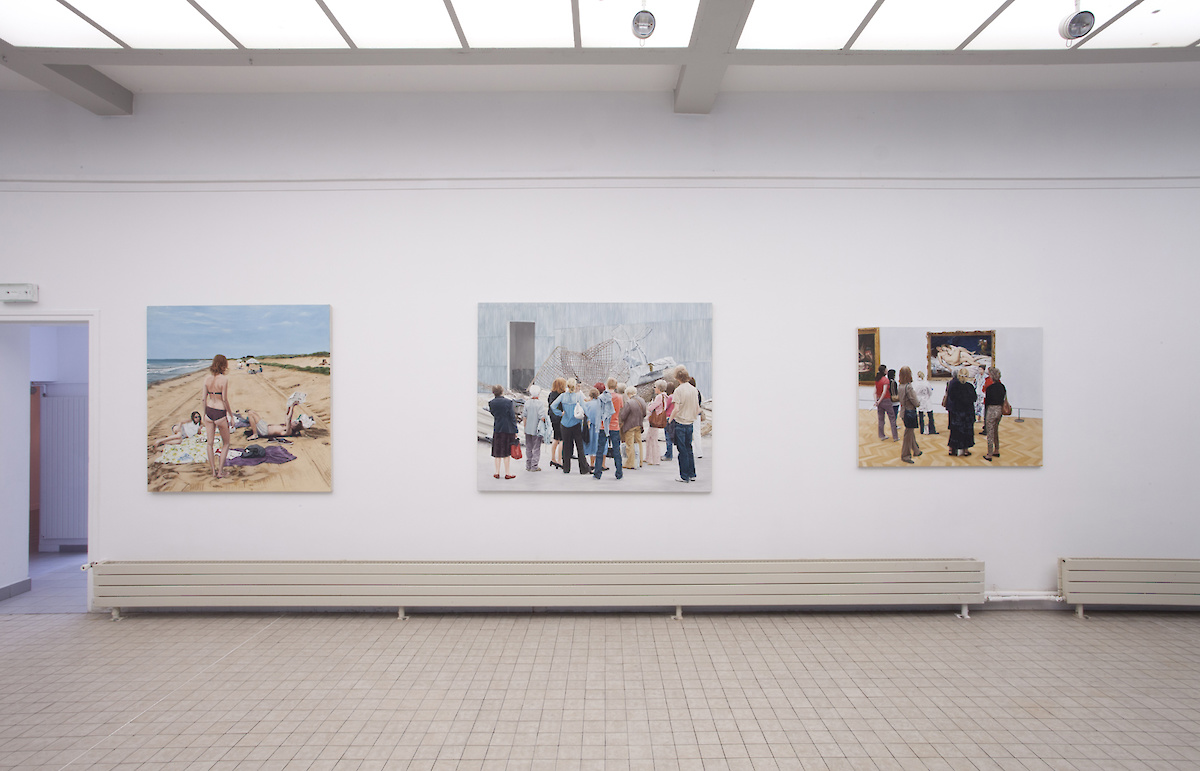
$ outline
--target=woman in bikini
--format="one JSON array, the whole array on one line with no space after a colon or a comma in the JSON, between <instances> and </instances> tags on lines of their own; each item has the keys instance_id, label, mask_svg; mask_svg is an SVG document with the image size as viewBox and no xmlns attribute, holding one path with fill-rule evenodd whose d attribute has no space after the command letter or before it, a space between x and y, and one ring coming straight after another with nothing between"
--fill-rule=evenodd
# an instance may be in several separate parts
<instances>
[{"instance_id":1,"label":"woman in bikini","mask_svg":"<svg viewBox=\"0 0 1200 771\"><path fill-rule=\"evenodd\" d=\"M224 465L230 444L230 418L233 414L229 401L229 383L227 375L228 363L225 356L218 354L214 358L204 381L201 400L207 439L208 459L214 478L225 478ZM218 465L214 453L214 434L218 429L220 433L223 451Z\"/></svg>"}]
</instances>

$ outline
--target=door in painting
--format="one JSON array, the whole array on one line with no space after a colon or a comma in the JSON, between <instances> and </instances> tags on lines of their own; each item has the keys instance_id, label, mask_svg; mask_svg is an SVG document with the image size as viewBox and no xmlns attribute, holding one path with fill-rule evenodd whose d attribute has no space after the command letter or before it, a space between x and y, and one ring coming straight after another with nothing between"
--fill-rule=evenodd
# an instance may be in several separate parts
<instances>
[{"instance_id":1,"label":"door in painting","mask_svg":"<svg viewBox=\"0 0 1200 771\"><path fill-rule=\"evenodd\" d=\"M509 377L508 388L517 391L524 391L531 383L536 373L535 352L535 322L509 322L509 361L508 365Z\"/></svg>"}]
</instances>

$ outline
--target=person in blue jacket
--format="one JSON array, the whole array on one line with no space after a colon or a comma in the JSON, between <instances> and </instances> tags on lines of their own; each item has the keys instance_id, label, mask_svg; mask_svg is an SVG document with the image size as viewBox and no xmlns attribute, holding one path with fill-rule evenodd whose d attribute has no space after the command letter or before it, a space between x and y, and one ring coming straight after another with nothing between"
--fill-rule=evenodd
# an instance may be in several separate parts
<instances>
[{"instance_id":1,"label":"person in blue jacket","mask_svg":"<svg viewBox=\"0 0 1200 771\"><path fill-rule=\"evenodd\" d=\"M592 472L586 459L582 430L582 418L574 416L576 404L582 406L582 398L578 391L578 382L572 378L567 381L567 392L559 396L550 407L552 414L561 417L561 430L564 448L563 457L563 473L570 474L573 451L577 450L579 473L588 474Z\"/></svg>"}]
</instances>

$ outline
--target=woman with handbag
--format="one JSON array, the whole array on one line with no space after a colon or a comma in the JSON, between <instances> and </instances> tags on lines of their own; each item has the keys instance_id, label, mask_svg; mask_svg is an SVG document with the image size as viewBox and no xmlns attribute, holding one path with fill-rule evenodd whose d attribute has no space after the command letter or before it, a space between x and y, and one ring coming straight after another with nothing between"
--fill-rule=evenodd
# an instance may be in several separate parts
<instances>
[{"instance_id":1,"label":"woman with handbag","mask_svg":"<svg viewBox=\"0 0 1200 771\"><path fill-rule=\"evenodd\" d=\"M646 438L646 462L652 465L657 465L661 463L661 458L659 454L659 438L668 421L667 412L670 400L665 391L667 385L666 381L660 379L655 382L654 389L655 395L648 406L649 418L648 417L649 427Z\"/></svg>"},{"instance_id":2,"label":"woman with handbag","mask_svg":"<svg viewBox=\"0 0 1200 771\"><path fill-rule=\"evenodd\" d=\"M566 380L566 392L558 397L550 406L550 413L560 417L562 440L564 445L562 467L563 473L570 474L572 456L577 454L580 473L585 475L591 473L584 451L583 426L584 413L581 396L578 392L578 382L573 378Z\"/></svg>"},{"instance_id":3,"label":"woman with handbag","mask_svg":"<svg viewBox=\"0 0 1200 771\"><path fill-rule=\"evenodd\" d=\"M910 464L915 464L913 457L922 455L915 437L915 431L918 425L918 418L917 413L920 406L920 399L913 385L913 379L910 367L904 365L899 371L897 392L899 409L903 417L903 423L905 428L901 453L901 461Z\"/></svg>"},{"instance_id":4,"label":"woman with handbag","mask_svg":"<svg viewBox=\"0 0 1200 771\"><path fill-rule=\"evenodd\" d=\"M1001 381L1001 373L996 367L988 367L988 373L991 383L986 389L984 398L985 410L985 422L988 450L983 459L990 462L993 457L999 457L1000 444L998 434L999 425L1003 415L1012 414L1007 398L1006 387Z\"/></svg>"},{"instance_id":5,"label":"woman with handbag","mask_svg":"<svg viewBox=\"0 0 1200 771\"><path fill-rule=\"evenodd\" d=\"M491 452L495 466L494 478L499 479L502 459L504 469L505 479L512 479L516 476L510 474L510 463L512 456L512 444L519 444L517 438L517 424L513 402L503 396L503 387L495 384L492 388L494 398L488 403L488 408L494 418L494 423Z\"/></svg>"}]
</instances>

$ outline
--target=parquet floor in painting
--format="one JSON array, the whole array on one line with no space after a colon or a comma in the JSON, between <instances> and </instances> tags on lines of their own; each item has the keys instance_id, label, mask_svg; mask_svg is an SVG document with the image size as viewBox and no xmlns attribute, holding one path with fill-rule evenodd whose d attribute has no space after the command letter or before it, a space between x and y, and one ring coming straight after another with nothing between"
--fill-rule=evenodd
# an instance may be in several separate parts
<instances>
[{"instance_id":1,"label":"parquet floor in painting","mask_svg":"<svg viewBox=\"0 0 1200 771\"><path fill-rule=\"evenodd\" d=\"M989 462L982 459L987 451L986 437L979 433L983 426L982 421L975 424L975 446L971 448L969 457L953 457L948 454L946 416L943 412L936 415L939 433L935 435L917 435L918 444L923 454L913 458L914 464L903 463L899 458L903 435L903 426L898 421L899 441L892 443L888 424L888 440L878 440L876 410L860 410L858 417L858 466L863 467L986 467L1009 466L1032 467L1043 466L1042 419L1026 419L1019 423L1012 417L1003 418L1000 425L1000 455Z\"/></svg>"}]
</instances>

